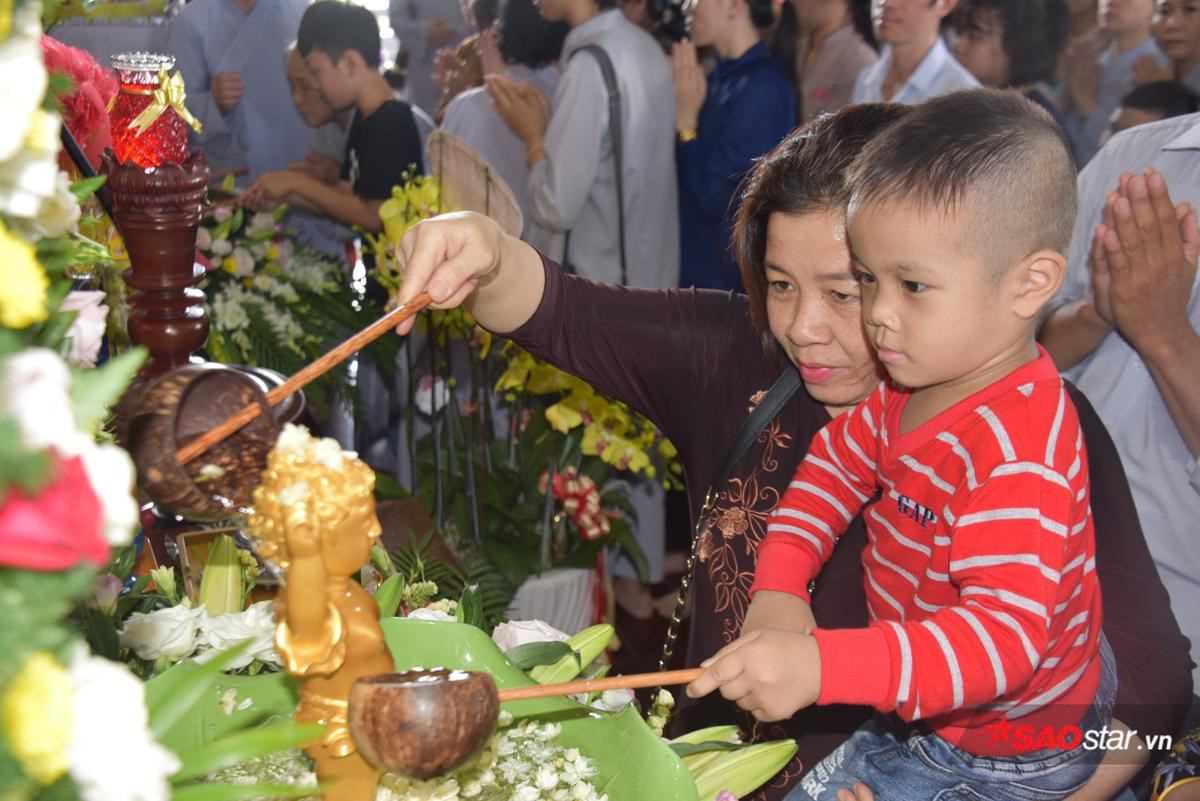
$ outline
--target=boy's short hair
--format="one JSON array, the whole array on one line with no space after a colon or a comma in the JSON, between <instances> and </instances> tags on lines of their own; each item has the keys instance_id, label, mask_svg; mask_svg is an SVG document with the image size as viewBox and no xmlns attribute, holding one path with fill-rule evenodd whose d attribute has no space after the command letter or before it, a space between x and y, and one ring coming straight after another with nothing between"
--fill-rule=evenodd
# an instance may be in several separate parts
<instances>
[{"instance_id":1,"label":"boy's short hair","mask_svg":"<svg viewBox=\"0 0 1200 801\"><path fill-rule=\"evenodd\" d=\"M352 50L359 53L368 67L377 69L380 64L381 43L378 22L370 10L356 3L339 0L317 0L305 10L300 23L296 46L302 56L306 57L314 49L324 53L335 64L345 52Z\"/></svg>"},{"instance_id":2,"label":"boy's short hair","mask_svg":"<svg viewBox=\"0 0 1200 801\"><path fill-rule=\"evenodd\" d=\"M977 89L948 94L926 101L867 145L851 169L849 214L862 207L885 203L909 203L919 211L961 216L963 231L962 252L978 257L995 280L1026 256L1040 249L1067 252L1075 223L1077 203L1076 175L1070 148L1060 128L1043 109L1013 90Z\"/></svg>"},{"instance_id":3,"label":"boy's short hair","mask_svg":"<svg viewBox=\"0 0 1200 801\"><path fill-rule=\"evenodd\" d=\"M1123 97L1120 103L1121 108L1131 108L1153 113L1161 114L1164 119L1194 113L1197 109L1197 97L1183 84L1177 81L1155 81L1138 86Z\"/></svg>"}]
</instances>

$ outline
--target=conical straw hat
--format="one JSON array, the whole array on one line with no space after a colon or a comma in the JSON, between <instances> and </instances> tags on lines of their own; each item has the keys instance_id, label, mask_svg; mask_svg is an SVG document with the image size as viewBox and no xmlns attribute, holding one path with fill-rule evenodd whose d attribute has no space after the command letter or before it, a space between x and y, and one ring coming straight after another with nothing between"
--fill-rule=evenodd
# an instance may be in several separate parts
<instances>
[{"instance_id":1,"label":"conical straw hat","mask_svg":"<svg viewBox=\"0 0 1200 801\"><path fill-rule=\"evenodd\" d=\"M439 180L446 210L468 210L487 215L497 222L507 234L519 237L523 229L523 215L513 193L498 171L476 150L462 139L450 133L439 130L431 133L427 139L426 149L428 172Z\"/></svg>"}]
</instances>

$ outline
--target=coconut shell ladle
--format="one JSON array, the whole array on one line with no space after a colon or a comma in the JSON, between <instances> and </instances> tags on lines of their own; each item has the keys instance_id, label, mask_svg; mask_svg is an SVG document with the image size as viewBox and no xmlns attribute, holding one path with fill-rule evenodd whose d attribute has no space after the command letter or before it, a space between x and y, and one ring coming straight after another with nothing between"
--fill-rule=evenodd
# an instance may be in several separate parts
<instances>
[{"instance_id":1,"label":"coconut shell ladle","mask_svg":"<svg viewBox=\"0 0 1200 801\"><path fill-rule=\"evenodd\" d=\"M477 753L495 729L501 702L620 689L629 689L690 683L704 673L701 668L578 680L559 684L539 685L498 690L490 673L439 668L369 676L359 679L350 689L348 713L349 728L363 757L381 769L421 779L442 775L460 766Z\"/></svg>"},{"instance_id":2,"label":"coconut shell ladle","mask_svg":"<svg viewBox=\"0 0 1200 801\"><path fill-rule=\"evenodd\" d=\"M349 338L294 374L267 394L268 407L252 402L224 421L175 451L177 460L184 465L236 432L256 417L266 408L273 406L319 377L427 306L432 301L427 293L421 293L407 303L397 307Z\"/></svg>"}]
</instances>

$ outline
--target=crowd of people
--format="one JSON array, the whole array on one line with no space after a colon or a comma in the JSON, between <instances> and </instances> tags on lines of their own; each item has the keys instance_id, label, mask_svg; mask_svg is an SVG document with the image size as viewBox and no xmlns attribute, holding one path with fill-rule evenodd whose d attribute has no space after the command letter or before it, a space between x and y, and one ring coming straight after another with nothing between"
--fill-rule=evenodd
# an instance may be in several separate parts
<instances>
[{"instance_id":1,"label":"crowd of people","mask_svg":"<svg viewBox=\"0 0 1200 801\"><path fill-rule=\"evenodd\" d=\"M798 740L801 752L760 798L1007 798L1018 774L1033 798L1147 798L1159 757L1145 737L1200 728L1200 550L1194 538L1200 514L1200 229L1200 0L872 0L549 0L393 0L389 17L400 43L403 82L381 71L379 23L365 7L334 0L192 0L174 21L170 41L204 132L195 136L216 169L246 167L245 205L291 204L294 226L311 246L339 254L357 229L379 232L378 205L424 164L423 139L438 126L472 144L512 189L526 220L519 240L479 216L425 222L409 233L402 300L426 289L441 305L465 301L479 322L646 413L679 448L696 535L685 663L709 668L679 709L681 726L733 721ZM1040 725L1132 732L1123 749L1066 754L996 742L994 725L1026 716ZM701 504L747 413L793 366L800 387L759 430L701 516ZM640 535L657 581L664 572L661 497L640 498ZM621 571L626 607L647 615L648 589Z\"/></svg>"}]
</instances>

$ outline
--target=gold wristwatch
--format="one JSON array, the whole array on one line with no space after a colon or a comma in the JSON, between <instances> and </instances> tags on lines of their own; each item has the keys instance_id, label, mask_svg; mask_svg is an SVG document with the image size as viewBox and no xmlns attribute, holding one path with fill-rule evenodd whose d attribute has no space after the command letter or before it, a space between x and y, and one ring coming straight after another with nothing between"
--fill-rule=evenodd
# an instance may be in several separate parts
<instances>
[{"instance_id":1,"label":"gold wristwatch","mask_svg":"<svg viewBox=\"0 0 1200 801\"><path fill-rule=\"evenodd\" d=\"M688 143L698 138L698 131L694 128L677 129L677 138L680 143Z\"/></svg>"}]
</instances>

